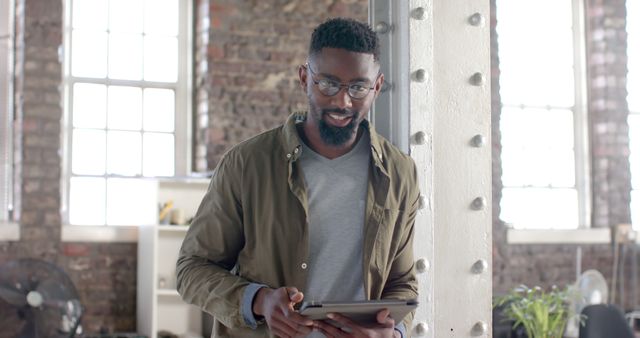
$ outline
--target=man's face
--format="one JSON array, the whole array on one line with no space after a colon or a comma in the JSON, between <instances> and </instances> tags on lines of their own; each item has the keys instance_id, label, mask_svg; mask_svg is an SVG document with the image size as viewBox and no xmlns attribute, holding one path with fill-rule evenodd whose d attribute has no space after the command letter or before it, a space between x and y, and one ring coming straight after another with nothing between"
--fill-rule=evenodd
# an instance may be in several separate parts
<instances>
[{"instance_id":1,"label":"man's face","mask_svg":"<svg viewBox=\"0 0 640 338\"><path fill-rule=\"evenodd\" d=\"M383 76L379 74L379 66L374 60L373 55L346 51L342 49L324 48L320 54L310 58L308 64L300 69L300 79L309 101L310 112L307 123L318 129L324 143L331 146L341 146L354 139L360 124L365 118L372 104L379 93L383 80ZM336 86L340 86L336 93Z\"/></svg>"}]
</instances>

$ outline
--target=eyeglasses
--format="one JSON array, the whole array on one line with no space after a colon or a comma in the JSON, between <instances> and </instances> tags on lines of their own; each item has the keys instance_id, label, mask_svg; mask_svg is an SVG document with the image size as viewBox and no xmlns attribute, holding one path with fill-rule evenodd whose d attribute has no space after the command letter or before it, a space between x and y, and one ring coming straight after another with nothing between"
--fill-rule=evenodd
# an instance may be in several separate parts
<instances>
[{"instance_id":1,"label":"eyeglasses","mask_svg":"<svg viewBox=\"0 0 640 338\"><path fill-rule=\"evenodd\" d=\"M330 80L325 78L318 80L316 80L312 77L317 75L311 68L307 62L304 66L311 72L312 76L311 78L315 85L317 85L320 92L327 96L334 96L344 87L348 88L347 92L350 97L354 99L362 99L368 95L370 91L376 87L369 87L369 84L366 82L355 82L347 84L343 84L337 81Z\"/></svg>"}]
</instances>

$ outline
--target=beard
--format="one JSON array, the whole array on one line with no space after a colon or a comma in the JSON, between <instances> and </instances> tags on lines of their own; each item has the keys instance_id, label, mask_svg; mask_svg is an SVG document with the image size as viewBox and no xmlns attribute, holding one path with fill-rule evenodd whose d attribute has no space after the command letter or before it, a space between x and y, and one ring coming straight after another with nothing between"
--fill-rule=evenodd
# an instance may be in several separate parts
<instances>
[{"instance_id":1,"label":"beard","mask_svg":"<svg viewBox=\"0 0 640 338\"><path fill-rule=\"evenodd\" d=\"M328 144L334 146L341 146L348 142L356 132L356 116L354 115L348 125L341 127L332 126L325 122L322 117L319 121L319 127L320 135L323 141ZM328 113L323 111L322 116Z\"/></svg>"}]
</instances>

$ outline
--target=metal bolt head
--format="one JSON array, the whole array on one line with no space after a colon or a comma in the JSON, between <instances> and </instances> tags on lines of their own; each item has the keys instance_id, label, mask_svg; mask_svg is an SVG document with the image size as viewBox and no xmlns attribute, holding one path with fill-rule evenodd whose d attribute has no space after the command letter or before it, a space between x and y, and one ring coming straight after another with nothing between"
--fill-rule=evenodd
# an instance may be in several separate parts
<instances>
[{"instance_id":1,"label":"metal bolt head","mask_svg":"<svg viewBox=\"0 0 640 338\"><path fill-rule=\"evenodd\" d=\"M426 72L424 69L417 69L412 75L413 80L417 82L425 82L427 77Z\"/></svg>"},{"instance_id":2,"label":"metal bolt head","mask_svg":"<svg viewBox=\"0 0 640 338\"><path fill-rule=\"evenodd\" d=\"M375 32L379 34L385 34L390 32L391 31L391 27L388 23L381 21L376 24L374 30L375 28Z\"/></svg>"},{"instance_id":3,"label":"metal bolt head","mask_svg":"<svg viewBox=\"0 0 640 338\"><path fill-rule=\"evenodd\" d=\"M472 201L471 208L474 210L480 210L484 209L487 205L487 202L485 198L483 197L477 197Z\"/></svg>"},{"instance_id":4,"label":"metal bolt head","mask_svg":"<svg viewBox=\"0 0 640 338\"><path fill-rule=\"evenodd\" d=\"M489 266L487 261L483 259L479 259L473 264L471 269L472 273L476 274L480 274L488 270Z\"/></svg>"},{"instance_id":5,"label":"metal bolt head","mask_svg":"<svg viewBox=\"0 0 640 338\"><path fill-rule=\"evenodd\" d=\"M484 26L485 22L485 19L483 15L479 13L475 13L469 17L468 22L473 26L481 27Z\"/></svg>"},{"instance_id":6,"label":"metal bolt head","mask_svg":"<svg viewBox=\"0 0 640 338\"><path fill-rule=\"evenodd\" d=\"M481 321L479 321L475 323L471 330L471 335L474 336L480 336L486 334L488 331L488 326L485 322Z\"/></svg>"},{"instance_id":7,"label":"metal bolt head","mask_svg":"<svg viewBox=\"0 0 640 338\"><path fill-rule=\"evenodd\" d=\"M418 208L419 210L423 209L427 207L428 203L427 197L423 195L420 195L419 200L419 204Z\"/></svg>"},{"instance_id":8,"label":"metal bolt head","mask_svg":"<svg viewBox=\"0 0 640 338\"><path fill-rule=\"evenodd\" d=\"M429 270L430 268L430 262L427 260L423 258L421 258L417 260L415 266L418 273L423 273Z\"/></svg>"},{"instance_id":9,"label":"metal bolt head","mask_svg":"<svg viewBox=\"0 0 640 338\"><path fill-rule=\"evenodd\" d=\"M428 324L424 322L419 322L414 328L414 332L416 336L425 336L429 330L429 328Z\"/></svg>"},{"instance_id":10,"label":"metal bolt head","mask_svg":"<svg viewBox=\"0 0 640 338\"><path fill-rule=\"evenodd\" d=\"M475 86L480 86L484 85L486 81L485 77L482 73L478 72L474 74L473 74L471 78L470 79L470 83Z\"/></svg>"},{"instance_id":11,"label":"metal bolt head","mask_svg":"<svg viewBox=\"0 0 640 338\"><path fill-rule=\"evenodd\" d=\"M423 131L419 131L412 136L413 142L413 143L418 145L422 145L426 143L426 135Z\"/></svg>"},{"instance_id":12,"label":"metal bolt head","mask_svg":"<svg viewBox=\"0 0 640 338\"><path fill-rule=\"evenodd\" d=\"M411 11L411 17L417 20L423 20L425 17L425 9L422 7L417 7Z\"/></svg>"},{"instance_id":13,"label":"metal bolt head","mask_svg":"<svg viewBox=\"0 0 640 338\"><path fill-rule=\"evenodd\" d=\"M483 135L477 134L479 135L475 135L471 140L471 142L472 146L480 148L486 144L486 139Z\"/></svg>"}]
</instances>

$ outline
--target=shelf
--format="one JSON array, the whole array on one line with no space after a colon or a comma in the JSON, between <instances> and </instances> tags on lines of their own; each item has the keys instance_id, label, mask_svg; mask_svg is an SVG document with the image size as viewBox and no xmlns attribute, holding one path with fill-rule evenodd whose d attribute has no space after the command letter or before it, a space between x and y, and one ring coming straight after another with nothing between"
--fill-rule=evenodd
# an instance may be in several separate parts
<instances>
[{"instance_id":1,"label":"shelf","mask_svg":"<svg viewBox=\"0 0 640 338\"><path fill-rule=\"evenodd\" d=\"M160 296L174 296L178 297L180 296L177 290L173 289L158 289L157 291L157 295Z\"/></svg>"},{"instance_id":2,"label":"shelf","mask_svg":"<svg viewBox=\"0 0 640 338\"><path fill-rule=\"evenodd\" d=\"M169 232L173 231L178 232L186 232L189 228L189 226L185 225L159 225L157 226L159 231L165 231Z\"/></svg>"}]
</instances>

